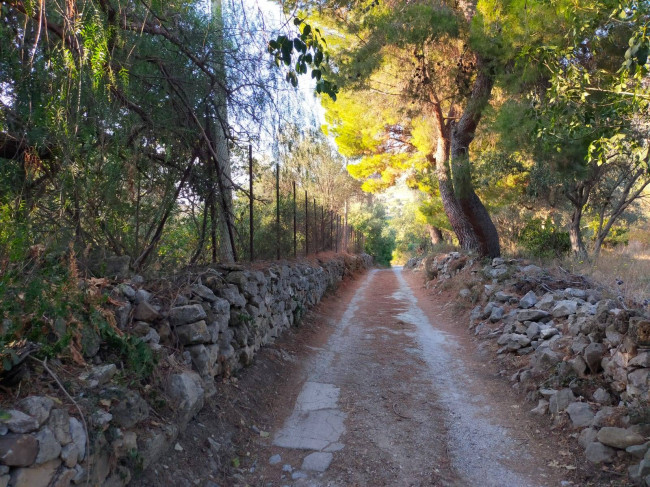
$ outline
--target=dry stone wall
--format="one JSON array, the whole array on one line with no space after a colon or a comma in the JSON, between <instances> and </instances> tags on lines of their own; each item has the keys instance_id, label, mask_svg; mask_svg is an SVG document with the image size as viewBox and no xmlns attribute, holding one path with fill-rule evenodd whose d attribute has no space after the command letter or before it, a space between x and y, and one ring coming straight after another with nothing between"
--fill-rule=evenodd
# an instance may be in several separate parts
<instances>
[{"instance_id":1,"label":"dry stone wall","mask_svg":"<svg viewBox=\"0 0 650 487\"><path fill-rule=\"evenodd\" d=\"M342 279L370 266L373 260L368 256L340 255L317 261L273 263L259 270L236 266L213 268L191 275L170 301L159 296L139 278L118 284L109 290L118 327L145 342L157 354L162 383L148 387L148 393L116 383L115 376L128 377L128 373L112 363L98 363L67 384L76 404L43 395L25 397L0 414L0 487L64 487L75 485L118 487L128 484L134 470L148 467L173 444L179 432L217 391L214 377L231 374L250 363L261 347L271 342L289 327L298 323L305 312L321 300L328 289L334 289ZM157 398L171 412L164 420L151 418L152 398ZM93 337L86 349L90 359L101 347ZM83 416L77 412L76 405L83 410Z\"/></svg>"},{"instance_id":2,"label":"dry stone wall","mask_svg":"<svg viewBox=\"0 0 650 487\"><path fill-rule=\"evenodd\" d=\"M498 258L483 264L457 252L410 261L408 265L426 274L427 287L444 286L444 282L463 272L458 278L464 284L459 291L458 300L476 303L470 315L470 328L477 337L496 341L496 352L504 361L520 364L510 379L514 388L526 392L529 400L537 403L532 412L542 415L551 415L556 424L564 424L584 449L587 460L597 465L614 463L628 466L628 478L633 484L650 487L650 317L646 309L629 305L617 292L593 284L581 277L568 274L563 276L553 275L539 267L519 260Z\"/></svg>"}]
</instances>

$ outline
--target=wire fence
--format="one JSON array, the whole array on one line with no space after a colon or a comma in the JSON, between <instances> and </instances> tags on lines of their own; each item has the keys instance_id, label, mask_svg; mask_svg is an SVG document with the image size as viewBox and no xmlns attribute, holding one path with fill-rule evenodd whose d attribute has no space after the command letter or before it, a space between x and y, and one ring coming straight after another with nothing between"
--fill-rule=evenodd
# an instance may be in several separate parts
<instances>
[{"instance_id":1,"label":"wire fence","mask_svg":"<svg viewBox=\"0 0 650 487\"><path fill-rule=\"evenodd\" d=\"M275 189L272 201L255 193L255 178L252 155L249 148L248 167L249 186L244 194L246 204L240 202L236 216L237 254L240 260L252 261L302 257L314 255L323 252L335 252L362 253L365 246L365 235L348 224L346 212L331 208L321 202L320 195L310 193L297 185L295 181L281 181L280 164L275 164ZM290 187L289 192L280 189Z\"/></svg>"}]
</instances>

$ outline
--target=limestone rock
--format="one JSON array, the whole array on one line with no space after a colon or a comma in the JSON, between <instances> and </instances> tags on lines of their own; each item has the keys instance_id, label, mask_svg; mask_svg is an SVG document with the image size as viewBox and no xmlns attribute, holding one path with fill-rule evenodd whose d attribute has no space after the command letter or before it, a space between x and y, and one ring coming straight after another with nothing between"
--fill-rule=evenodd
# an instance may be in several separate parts
<instances>
[{"instance_id":1,"label":"limestone rock","mask_svg":"<svg viewBox=\"0 0 650 487\"><path fill-rule=\"evenodd\" d=\"M597 435L598 431L594 428L589 427L582 430L578 438L578 443L585 449L593 442L597 441Z\"/></svg>"},{"instance_id":2,"label":"limestone rock","mask_svg":"<svg viewBox=\"0 0 650 487\"><path fill-rule=\"evenodd\" d=\"M631 446L643 444L645 440L642 436L635 432L623 428L611 427L602 427L598 433L597 437L598 441L605 445L620 449L625 449Z\"/></svg>"},{"instance_id":3,"label":"limestone rock","mask_svg":"<svg viewBox=\"0 0 650 487\"><path fill-rule=\"evenodd\" d=\"M37 420L39 427L45 423L48 419L54 402L50 398L41 396L30 396L18 402L17 407L30 416Z\"/></svg>"},{"instance_id":4,"label":"limestone rock","mask_svg":"<svg viewBox=\"0 0 650 487\"><path fill-rule=\"evenodd\" d=\"M11 477L11 485L14 487L48 487L53 479L61 463L60 459L55 459L38 466L27 468L19 468L13 471Z\"/></svg>"},{"instance_id":5,"label":"limestone rock","mask_svg":"<svg viewBox=\"0 0 650 487\"><path fill-rule=\"evenodd\" d=\"M577 302L573 300L561 300L556 303L551 312L554 318L559 318L566 317L577 312Z\"/></svg>"},{"instance_id":6,"label":"limestone rock","mask_svg":"<svg viewBox=\"0 0 650 487\"><path fill-rule=\"evenodd\" d=\"M211 303L215 302L218 298L211 289L201 284L197 284L192 287L192 292L202 299Z\"/></svg>"},{"instance_id":7,"label":"limestone rock","mask_svg":"<svg viewBox=\"0 0 650 487\"><path fill-rule=\"evenodd\" d=\"M80 375L80 379L88 384L92 388L108 383L117 372L117 368L115 364L104 364L106 365L95 366L90 370Z\"/></svg>"},{"instance_id":8,"label":"limestone rock","mask_svg":"<svg viewBox=\"0 0 650 487\"><path fill-rule=\"evenodd\" d=\"M67 411L60 409L53 409L51 412L48 424L58 442L62 445L66 445L73 441L70 432L70 419Z\"/></svg>"},{"instance_id":9,"label":"limestone rock","mask_svg":"<svg viewBox=\"0 0 650 487\"><path fill-rule=\"evenodd\" d=\"M492 310L490 315L489 318L491 322L496 322L502 319L504 315L504 309L498 306L494 306Z\"/></svg>"},{"instance_id":10,"label":"limestone rock","mask_svg":"<svg viewBox=\"0 0 650 487\"><path fill-rule=\"evenodd\" d=\"M134 426L138 423L149 417L149 407L147 403L139 394L134 391L126 391L123 398L116 404L111 407L110 412L113 416L113 422L123 428L130 428Z\"/></svg>"},{"instance_id":11,"label":"limestone rock","mask_svg":"<svg viewBox=\"0 0 650 487\"><path fill-rule=\"evenodd\" d=\"M632 358L628 363L628 367L637 367L650 368L650 351L639 353L636 357Z\"/></svg>"},{"instance_id":12,"label":"limestone rock","mask_svg":"<svg viewBox=\"0 0 650 487\"><path fill-rule=\"evenodd\" d=\"M602 444L596 441L589 444L586 449L585 453L587 460L594 464L607 463L611 463L614 459L616 455L616 450L612 448Z\"/></svg>"},{"instance_id":13,"label":"limestone rock","mask_svg":"<svg viewBox=\"0 0 650 487\"><path fill-rule=\"evenodd\" d=\"M532 308L537 302L538 301L537 297L533 291L530 291L520 299L519 304L519 308L526 309Z\"/></svg>"},{"instance_id":14,"label":"limestone rock","mask_svg":"<svg viewBox=\"0 0 650 487\"><path fill-rule=\"evenodd\" d=\"M571 403L575 401L575 397L571 389L566 388L560 390L550 398L549 410L552 414L556 414L565 410L569 405Z\"/></svg>"},{"instance_id":15,"label":"limestone rock","mask_svg":"<svg viewBox=\"0 0 650 487\"><path fill-rule=\"evenodd\" d=\"M35 462L38 451L38 441L34 436L25 434L8 434L0 437L0 463L8 466L21 467L26 467L30 466Z\"/></svg>"},{"instance_id":16,"label":"limestone rock","mask_svg":"<svg viewBox=\"0 0 650 487\"><path fill-rule=\"evenodd\" d=\"M59 457L61 450L61 446L56 439L54 434L50 428L45 427L38 431L35 435L39 445L39 451L35 463L38 464L43 464Z\"/></svg>"},{"instance_id":17,"label":"limestone rock","mask_svg":"<svg viewBox=\"0 0 650 487\"><path fill-rule=\"evenodd\" d=\"M590 407L587 403L577 402L572 402L566 409L574 427L579 428L585 427L590 425L594 417L594 413L592 411Z\"/></svg>"},{"instance_id":18,"label":"limestone rock","mask_svg":"<svg viewBox=\"0 0 650 487\"><path fill-rule=\"evenodd\" d=\"M188 371L177 374L173 374L168 381L167 391L172 407L188 421L202 409L204 400L204 391L200 377L197 373Z\"/></svg>"},{"instance_id":19,"label":"limestone rock","mask_svg":"<svg viewBox=\"0 0 650 487\"><path fill-rule=\"evenodd\" d=\"M17 410L8 410L6 412L9 418L0 420L0 424L7 426L8 430L14 433L28 433L36 430L39 426L38 420L31 416Z\"/></svg>"},{"instance_id":20,"label":"limestone rock","mask_svg":"<svg viewBox=\"0 0 650 487\"><path fill-rule=\"evenodd\" d=\"M206 323L204 320L194 323L178 326L174 329L177 335L180 343L184 345L189 345L207 343L211 342L211 336Z\"/></svg>"},{"instance_id":21,"label":"limestone rock","mask_svg":"<svg viewBox=\"0 0 650 487\"><path fill-rule=\"evenodd\" d=\"M62 448L61 453L61 458L66 466L69 468L73 468L78 462L79 455L79 451L77 447L74 443L70 443Z\"/></svg>"},{"instance_id":22,"label":"limestone rock","mask_svg":"<svg viewBox=\"0 0 650 487\"><path fill-rule=\"evenodd\" d=\"M193 305L188 305L171 308L169 312L169 321L172 327L198 322L207 318L206 312L200 304L191 304Z\"/></svg>"},{"instance_id":23,"label":"limestone rock","mask_svg":"<svg viewBox=\"0 0 650 487\"><path fill-rule=\"evenodd\" d=\"M592 373L598 372L601 368L601 362L605 351L605 347L599 343L591 343L585 348L584 353L584 358L587 365Z\"/></svg>"},{"instance_id":24,"label":"limestone rock","mask_svg":"<svg viewBox=\"0 0 650 487\"><path fill-rule=\"evenodd\" d=\"M550 313L540 309L530 309L526 310L521 310L517 312L516 316L516 320L520 322L530 321L533 322L541 321L551 316Z\"/></svg>"},{"instance_id":25,"label":"limestone rock","mask_svg":"<svg viewBox=\"0 0 650 487\"><path fill-rule=\"evenodd\" d=\"M136 320L151 323L160 318L160 314L150 303L146 301L142 301L137 305L134 313L134 317Z\"/></svg>"},{"instance_id":26,"label":"limestone rock","mask_svg":"<svg viewBox=\"0 0 650 487\"><path fill-rule=\"evenodd\" d=\"M70 417L69 422L69 426L73 443L77 448L78 452L78 462L82 462L85 457L86 453L86 449L87 435L82 423L77 419L73 417Z\"/></svg>"},{"instance_id":27,"label":"limestone rock","mask_svg":"<svg viewBox=\"0 0 650 487\"><path fill-rule=\"evenodd\" d=\"M606 405L611 403L611 396L606 390L602 388L598 388L594 393L593 396L593 400L598 403L601 404Z\"/></svg>"}]
</instances>

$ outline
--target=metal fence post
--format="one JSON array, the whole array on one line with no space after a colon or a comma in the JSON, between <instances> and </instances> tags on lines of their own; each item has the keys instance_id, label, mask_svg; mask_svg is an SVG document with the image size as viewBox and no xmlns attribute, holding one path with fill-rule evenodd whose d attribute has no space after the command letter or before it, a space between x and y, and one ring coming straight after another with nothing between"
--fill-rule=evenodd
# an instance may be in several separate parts
<instances>
[{"instance_id":1,"label":"metal fence post","mask_svg":"<svg viewBox=\"0 0 650 487\"><path fill-rule=\"evenodd\" d=\"M280 203L279 180L279 175L280 167L279 162L276 165L276 259L280 261Z\"/></svg>"},{"instance_id":2,"label":"metal fence post","mask_svg":"<svg viewBox=\"0 0 650 487\"><path fill-rule=\"evenodd\" d=\"M252 145L249 145L249 248L250 260L253 261L254 259L254 204L253 181L253 168L252 149Z\"/></svg>"},{"instance_id":3,"label":"metal fence post","mask_svg":"<svg viewBox=\"0 0 650 487\"><path fill-rule=\"evenodd\" d=\"M293 254L295 259L297 255L297 232L296 209L296 183L294 179L293 184Z\"/></svg>"},{"instance_id":4,"label":"metal fence post","mask_svg":"<svg viewBox=\"0 0 650 487\"><path fill-rule=\"evenodd\" d=\"M305 191L305 255L306 257L309 253L309 234L308 229L309 231L308 220L308 194L306 189Z\"/></svg>"}]
</instances>

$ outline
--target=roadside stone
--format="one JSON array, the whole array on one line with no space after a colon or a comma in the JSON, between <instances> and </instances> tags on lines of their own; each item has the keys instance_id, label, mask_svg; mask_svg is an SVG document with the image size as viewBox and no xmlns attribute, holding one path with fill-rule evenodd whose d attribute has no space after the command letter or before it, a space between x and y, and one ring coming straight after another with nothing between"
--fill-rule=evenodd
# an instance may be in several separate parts
<instances>
[{"instance_id":1,"label":"roadside stone","mask_svg":"<svg viewBox=\"0 0 650 487\"><path fill-rule=\"evenodd\" d=\"M647 351L640 353L629 361L628 364L629 367L637 367L650 368L650 352Z\"/></svg>"},{"instance_id":2,"label":"roadside stone","mask_svg":"<svg viewBox=\"0 0 650 487\"><path fill-rule=\"evenodd\" d=\"M69 487L72 480L76 474L75 470L68 468L63 468L58 475L55 480L51 485L51 487ZM107 487L113 487L111 484L103 484ZM119 483L119 487L122 487L123 484Z\"/></svg>"},{"instance_id":3,"label":"roadside stone","mask_svg":"<svg viewBox=\"0 0 650 487\"><path fill-rule=\"evenodd\" d=\"M186 345L209 343L211 339L211 337L205 321L199 321L194 323L176 326L175 331L181 344Z\"/></svg>"},{"instance_id":4,"label":"roadside stone","mask_svg":"<svg viewBox=\"0 0 650 487\"><path fill-rule=\"evenodd\" d=\"M326 471L330 464L333 458L333 454L328 452L315 452L306 456L303 461L301 468L304 470L322 472Z\"/></svg>"},{"instance_id":5,"label":"roadside stone","mask_svg":"<svg viewBox=\"0 0 650 487\"><path fill-rule=\"evenodd\" d=\"M584 353L584 358L587 365L592 373L597 373L601 368L601 364L605 349L603 345L599 343L591 343L585 348Z\"/></svg>"},{"instance_id":6,"label":"roadside stone","mask_svg":"<svg viewBox=\"0 0 650 487\"><path fill-rule=\"evenodd\" d=\"M160 318L159 312L147 301L143 301L137 304L134 314L135 320L151 323Z\"/></svg>"},{"instance_id":7,"label":"roadside stone","mask_svg":"<svg viewBox=\"0 0 650 487\"><path fill-rule=\"evenodd\" d=\"M170 399L171 406L186 420L190 419L202 409L204 402L204 391L200 376L195 372L186 371L181 373L170 376L167 387L167 393Z\"/></svg>"},{"instance_id":8,"label":"roadside stone","mask_svg":"<svg viewBox=\"0 0 650 487\"><path fill-rule=\"evenodd\" d=\"M536 308L544 310L546 311L550 310L553 306L555 302L555 297L553 293L548 292L541 297L536 304Z\"/></svg>"},{"instance_id":9,"label":"roadside stone","mask_svg":"<svg viewBox=\"0 0 650 487\"><path fill-rule=\"evenodd\" d=\"M605 406L597 412L595 416L593 421L593 425L598 427L616 424L617 420L621 415L620 411L616 407Z\"/></svg>"},{"instance_id":10,"label":"roadside stone","mask_svg":"<svg viewBox=\"0 0 650 487\"><path fill-rule=\"evenodd\" d=\"M646 368L636 369L631 372L627 375L627 390L628 394L632 396L636 396L641 395L647 393L650 388L650 369Z\"/></svg>"},{"instance_id":11,"label":"roadside stone","mask_svg":"<svg viewBox=\"0 0 650 487\"><path fill-rule=\"evenodd\" d=\"M602 427L598 433L597 437L598 441L605 445L620 449L625 449L628 447L645 443L645 439L637 433L622 428L612 427Z\"/></svg>"},{"instance_id":12,"label":"roadside stone","mask_svg":"<svg viewBox=\"0 0 650 487\"><path fill-rule=\"evenodd\" d=\"M521 268L520 272L523 274L528 275L534 275L538 274L542 272L542 270L540 267L531 264Z\"/></svg>"},{"instance_id":13,"label":"roadside stone","mask_svg":"<svg viewBox=\"0 0 650 487\"><path fill-rule=\"evenodd\" d=\"M39 426L39 423L37 419L18 410L9 410L5 412L10 418L0 420L0 423L5 425L8 429L10 431L14 433L29 433L36 430Z\"/></svg>"},{"instance_id":14,"label":"roadside stone","mask_svg":"<svg viewBox=\"0 0 650 487\"><path fill-rule=\"evenodd\" d=\"M33 435L21 434L8 434L0 437L0 463L8 466L19 467L26 467L30 466L35 462L38 451L38 441Z\"/></svg>"},{"instance_id":15,"label":"roadside stone","mask_svg":"<svg viewBox=\"0 0 650 487\"><path fill-rule=\"evenodd\" d=\"M504 315L504 311L503 307L495 306L492 310L490 315L489 318L491 322L496 322L502 319Z\"/></svg>"},{"instance_id":16,"label":"roadside stone","mask_svg":"<svg viewBox=\"0 0 650 487\"><path fill-rule=\"evenodd\" d=\"M30 416L37 420L39 428L48 420L54 402L50 398L41 396L30 396L19 401L17 405L18 408Z\"/></svg>"},{"instance_id":17,"label":"roadside stone","mask_svg":"<svg viewBox=\"0 0 650 487\"><path fill-rule=\"evenodd\" d=\"M102 409L98 409L90 415L90 424L95 428L101 431L105 431L108 427L113 418L113 415L106 411Z\"/></svg>"},{"instance_id":18,"label":"roadside stone","mask_svg":"<svg viewBox=\"0 0 650 487\"><path fill-rule=\"evenodd\" d=\"M110 412L113 416L113 422L123 428L130 428L149 417L149 407L146 401L137 393L133 391L127 391L123 399L111 407Z\"/></svg>"},{"instance_id":19,"label":"roadside stone","mask_svg":"<svg viewBox=\"0 0 650 487\"><path fill-rule=\"evenodd\" d=\"M587 460L594 464L607 463L611 463L614 459L616 455L616 450L612 448L602 444L596 441L589 444L586 449L585 454Z\"/></svg>"},{"instance_id":20,"label":"roadside stone","mask_svg":"<svg viewBox=\"0 0 650 487\"><path fill-rule=\"evenodd\" d=\"M533 291L530 291L520 299L519 304L519 308L526 309L532 308L537 302L538 301L537 297Z\"/></svg>"},{"instance_id":21,"label":"roadside stone","mask_svg":"<svg viewBox=\"0 0 650 487\"><path fill-rule=\"evenodd\" d=\"M275 465L281 462L282 460L281 456L278 454L273 454L269 459L269 464L271 465Z\"/></svg>"},{"instance_id":22,"label":"roadside stone","mask_svg":"<svg viewBox=\"0 0 650 487\"><path fill-rule=\"evenodd\" d=\"M70 432L70 419L67 411L60 409L53 409L51 412L48 424L57 440L62 445L66 445L73 441Z\"/></svg>"},{"instance_id":23,"label":"roadside stone","mask_svg":"<svg viewBox=\"0 0 650 487\"><path fill-rule=\"evenodd\" d=\"M89 387L94 388L107 383L114 377L117 372L117 368L115 364L106 364L94 367L89 371L85 372L78 377L82 380L87 383Z\"/></svg>"},{"instance_id":24,"label":"roadside stone","mask_svg":"<svg viewBox=\"0 0 650 487\"><path fill-rule=\"evenodd\" d=\"M541 339L546 340L550 339L554 336L559 334L559 330L558 329L552 326L546 326L548 327L544 327L540 328L539 334Z\"/></svg>"},{"instance_id":25,"label":"roadside stone","mask_svg":"<svg viewBox=\"0 0 650 487\"><path fill-rule=\"evenodd\" d=\"M507 303L512 297L512 295L503 292L503 291L499 291L494 294L493 299L501 303Z\"/></svg>"},{"instance_id":26,"label":"roadside stone","mask_svg":"<svg viewBox=\"0 0 650 487\"><path fill-rule=\"evenodd\" d=\"M579 377L584 376L587 370L587 365L584 360L581 356L576 356L568 362Z\"/></svg>"},{"instance_id":27,"label":"roadside stone","mask_svg":"<svg viewBox=\"0 0 650 487\"><path fill-rule=\"evenodd\" d=\"M73 442L77 448L78 452L78 463L84 460L86 453L86 448L87 436L82 423L76 418L70 416L69 422L69 426Z\"/></svg>"},{"instance_id":28,"label":"roadside stone","mask_svg":"<svg viewBox=\"0 0 650 487\"><path fill-rule=\"evenodd\" d=\"M19 468L12 472L11 477L11 483L12 487L48 487L53 479L55 474L61 463L60 459L55 459L36 467L26 468Z\"/></svg>"},{"instance_id":29,"label":"roadside stone","mask_svg":"<svg viewBox=\"0 0 650 487\"><path fill-rule=\"evenodd\" d=\"M520 322L527 322L525 321L537 322L550 317L551 315L546 311L539 309L530 309L526 310L521 310L516 313L516 320Z\"/></svg>"},{"instance_id":30,"label":"roadside stone","mask_svg":"<svg viewBox=\"0 0 650 487\"><path fill-rule=\"evenodd\" d=\"M198 322L207 318L206 312L200 304L193 304L192 305L188 305L171 308L169 312L169 322L172 327Z\"/></svg>"},{"instance_id":31,"label":"roadside stone","mask_svg":"<svg viewBox=\"0 0 650 487\"><path fill-rule=\"evenodd\" d=\"M529 324L526 331L526 334L531 340L535 338L539 335L540 331L540 327L538 323L534 322L529 322Z\"/></svg>"},{"instance_id":32,"label":"roadside stone","mask_svg":"<svg viewBox=\"0 0 650 487\"><path fill-rule=\"evenodd\" d=\"M606 405L611 403L611 396L606 390L602 388L598 388L594 393L593 396L593 400L598 403L601 404Z\"/></svg>"},{"instance_id":33,"label":"roadside stone","mask_svg":"<svg viewBox=\"0 0 650 487\"><path fill-rule=\"evenodd\" d=\"M39 451L35 461L36 464L42 464L50 461L58 457L61 452L61 446L56 439L54 434L50 428L44 427L34 435L39 445Z\"/></svg>"},{"instance_id":34,"label":"roadside stone","mask_svg":"<svg viewBox=\"0 0 650 487\"><path fill-rule=\"evenodd\" d=\"M69 468L73 468L78 462L79 455L79 451L76 444L72 443L63 447L61 451L61 458L66 466Z\"/></svg>"},{"instance_id":35,"label":"roadside stone","mask_svg":"<svg viewBox=\"0 0 650 487\"><path fill-rule=\"evenodd\" d=\"M532 408L531 413L532 413L540 415L544 415L548 412L549 406L549 401L548 401L544 399L540 399L537 406L533 409Z\"/></svg>"},{"instance_id":36,"label":"roadside stone","mask_svg":"<svg viewBox=\"0 0 650 487\"><path fill-rule=\"evenodd\" d=\"M642 459L650 449L650 442L646 442L646 443L638 445L633 445L626 448L626 452L636 458Z\"/></svg>"},{"instance_id":37,"label":"roadside stone","mask_svg":"<svg viewBox=\"0 0 650 487\"><path fill-rule=\"evenodd\" d=\"M197 284L192 287L192 291L198 296L202 299L211 303L215 302L218 298L210 288L201 284Z\"/></svg>"},{"instance_id":38,"label":"roadside stone","mask_svg":"<svg viewBox=\"0 0 650 487\"><path fill-rule=\"evenodd\" d=\"M470 297L471 296L471 292L469 289L465 288L464 288L460 290L458 294L461 299L466 299Z\"/></svg>"},{"instance_id":39,"label":"roadside stone","mask_svg":"<svg viewBox=\"0 0 650 487\"><path fill-rule=\"evenodd\" d=\"M563 411L576 399L571 389L566 388L560 390L555 394L550 397L549 410L551 414L557 414Z\"/></svg>"},{"instance_id":40,"label":"roadside stone","mask_svg":"<svg viewBox=\"0 0 650 487\"><path fill-rule=\"evenodd\" d=\"M597 441L597 435L598 431L594 428L589 427L582 430L578 438L578 443L585 449L593 442Z\"/></svg>"},{"instance_id":41,"label":"roadside stone","mask_svg":"<svg viewBox=\"0 0 650 487\"><path fill-rule=\"evenodd\" d=\"M561 318L566 317L577 312L577 302L573 300L561 300L556 303L551 312L554 318Z\"/></svg>"},{"instance_id":42,"label":"roadside stone","mask_svg":"<svg viewBox=\"0 0 650 487\"><path fill-rule=\"evenodd\" d=\"M592 411L590 407L587 403L577 402L572 402L566 409L574 427L577 428L582 428L590 425L594 417L594 413Z\"/></svg>"}]
</instances>

